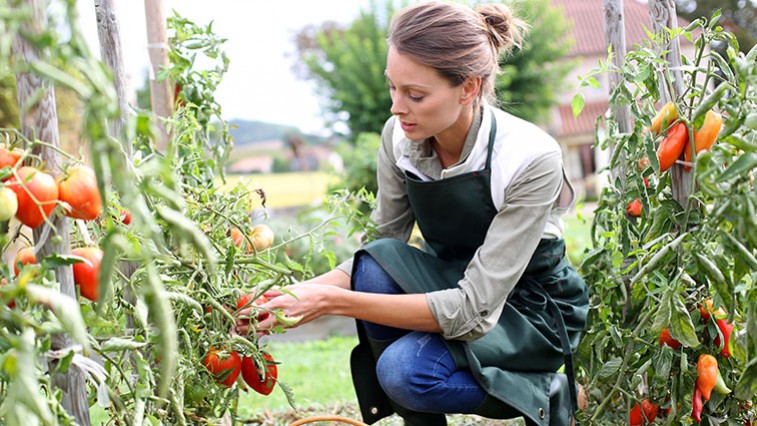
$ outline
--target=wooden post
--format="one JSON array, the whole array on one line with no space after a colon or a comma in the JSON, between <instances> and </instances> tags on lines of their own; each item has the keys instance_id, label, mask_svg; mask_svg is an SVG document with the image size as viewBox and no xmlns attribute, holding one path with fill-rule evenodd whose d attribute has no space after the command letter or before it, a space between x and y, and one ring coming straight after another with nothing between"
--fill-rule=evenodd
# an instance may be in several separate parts
<instances>
[{"instance_id":1,"label":"wooden post","mask_svg":"<svg viewBox=\"0 0 757 426\"><path fill-rule=\"evenodd\" d=\"M667 33L664 28L676 29L678 25L674 0L650 0L649 7L653 31L666 37L667 45L662 47L670 52L666 55L668 65L661 71L660 80L660 90L662 103L681 97L685 91L681 63L680 43L677 37L673 39L667 39ZM676 163L669 171L671 178L672 192L673 198L685 207L691 190L692 172L686 171L682 165ZM669 76L673 78L670 89L666 84ZM671 73L663 72L666 67Z\"/></svg>"},{"instance_id":2,"label":"wooden post","mask_svg":"<svg viewBox=\"0 0 757 426\"><path fill-rule=\"evenodd\" d=\"M157 117L157 125L160 130L159 140L157 144L157 149L164 152L170 139L165 124L159 119L170 117L173 113L173 92L170 80L166 79L160 82L157 81L157 76L162 68L166 68L170 65L168 56L169 48L167 41L166 19L164 14L162 0L145 0L145 10L147 33L148 48L152 69L150 81L152 110Z\"/></svg>"},{"instance_id":3,"label":"wooden post","mask_svg":"<svg viewBox=\"0 0 757 426\"><path fill-rule=\"evenodd\" d=\"M40 156L51 174L58 175L61 169L61 154L55 149L60 147L55 95L52 84L31 73L21 72L16 75L17 83L17 96L21 121L21 133L29 140L41 140L55 148L34 145L33 152ZM77 425L90 426L89 406L86 389L86 375L76 364L71 364L65 374L57 374L52 379L53 384L63 391L62 404L65 410L76 419ZM38 258L44 257L52 253L70 253L69 227L68 218L62 215L55 215L50 218L61 239L45 238L45 229L50 225L44 224L33 231L34 239L37 245L44 239L38 253ZM32 12L30 20L24 24L23 33L38 34L47 26L47 20L44 0L25 0ZM14 56L17 61L32 62L39 60L42 54L20 34L14 38L13 45ZM54 269L55 277L60 284L61 292L67 296L76 298L72 267L62 266ZM55 334L51 340L51 350L66 349L72 345L71 339L64 334ZM33 100L33 94L41 88L43 95L34 105L27 105ZM55 371L56 360L50 360L50 371Z\"/></svg>"},{"instance_id":4,"label":"wooden post","mask_svg":"<svg viewBox=\"0 0 757 426\"><path fill-rule=\"evenodd\" d=\"M123 128L127 121L129 110L128 100L126 94L126 88L123 55L121 45L119 25L113 0L95 0L95 10L100 46L101 58L111 70L114 76L114 84L120 111L120 117L110 122L110 135L122 141L122 146L130 160L132 156L132 143L122 136Z\"/></svg>"},{"instance_id":5,"label":"wooden post","mask_svg":"<svg viewBox=\"0 0 757 426\"><path fill-rule=\"evenodd\" d=\"M624 63L624 59L626 54L626 44L625 37L623 4L622 0L602 0L603 13L605 18L605 37L607 45L611 46L613 54L612 61L616 69L621 69ZM613 106L613 114L618 124L618 129L620 133L629 133L633 128L630 105L623 104ZM610 95L621 81L621 73L609 72ZM612 178L620 178L624 188L625 186L626 177L624 172L617 168L612 169ZM620 164L625 164L624 157L622 152L618 157ZM610 145L610 149L613 150L615 146Z\"/></svg>"}]
</instances>

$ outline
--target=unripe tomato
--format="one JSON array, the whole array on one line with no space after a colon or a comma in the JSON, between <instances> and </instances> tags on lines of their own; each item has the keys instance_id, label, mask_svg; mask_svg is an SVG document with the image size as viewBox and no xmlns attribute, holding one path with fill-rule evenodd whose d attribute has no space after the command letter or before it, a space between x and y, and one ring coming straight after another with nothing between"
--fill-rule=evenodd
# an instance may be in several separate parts
<instances>
[{"instance_id":1,"label":"unripe tomato","mask_svg":"<svg viewBox=\"0 0 757 426\"><path fill-rule=\"evenodd\" d=\"M7 166L14 167L18 162L23 155L23 151L17 148L10 150L3 146L0 146L0 169ZM8 180L7 176L6 178L2 180Z\"/></svg>"},{"instance_id":2,"label":"unripe tomato","mask_svg":"<svg viewBox=\"0 0 757 426\"><path fill-rule=\"evenodd\" d=\"M88 220L92 220L98 217L102 211L102 202L97 184L97 179L95 173L90 167L81 165L73 167L69 170L67 175L58 182L59 200L70 205L70 210L67 209L64 214L70 218Z\"/></svg>"},{"instance_id":3,"label":"unripe tomato","mask_svg":"<svg viewBox=\"0 0 757 426\"><path fill-rule=\"evenodd\" d=\"M0 188L0 222L4 222L10 220L16 213L18 209L18 200L15 192L11 189L7 187L2 187L4 188Z\"/></svg>"},{"instance_id":4,"label":"unripe tomato","mask_svg":"<svg viewBox=\"0 0 757 426\"><path fill-rule=\"evenodd\" d=\"M232 386L238 377L241 371L242 360L237 352L232 350L230 352L226 351L220 351L215 348L211 347L208 353L202 363L214 377L218 383L228 387Z\"/></svg>"},{"instance_id":5,"label":"unripe tomato","mask_svg":"<svg viewBox=\"0 0 757 426\"><path fill-rule=\"evenodd\" d=\"M242 361L242 376L245 383L257 392L263 395L269 395L272 391L275 385L277 378L277 366L271 355L267 353L262 353L266 363L264 377L261 379L263 372L257 367L253 358L248 357L244 357Z\"/></svg>"},{"instance_id":6,"label":"unripe tomato","mask_svg":"<svg viewBox=\"0 0 757 426\"><path fill-rule=\"evenodd\" d=\"M252 230L251 237L252 238L254 247L256 252L264 251L268 249L272 246L274 238L274 234L270 227L264 224L256 225Z\"/></svg>"},{"instance_id":7,"label":"unripe tomato","mask_svg":"<svg viewBox=\"0 0 757 426\"><path fill-rule=\"evenodd\" d=\"M80 292L82 296L92 301L97 301L98 295L100 266L103 255L103 251L97 247L82 247L71 250L71 255L77 256L87 260L73 265L74 284L80 286Z\"/></svg>"},{"instance_id":8,"label":"unripe tomato","mask_svg":"<svg viewBox=\"0 0 757 426\"><path fill-rule=\"evenodd\" d=\"M14 272L16 276L18 276L21 268L25 265L37 263L36 257L34 253L33 247L26 247L19 250L16 255L13 262ZM19 264L21 267L20 269Z\"/></svg>"},{"instance_id":9,"label":"unripe tomato","mask_svg":"<svg viewBox=\"0 0 757 426\"><path fill-rule=\"evenodd\" d=\"M56 183L52 176L42 171L30 166L25 166L17 169L18 179L15 176L8 180L8 185L16 194L18 202L18 208L16 215L20 222L31 228L35 228L42 224L56 206L56 202L58 198L58 188ZM32 196L37 200L35 201Z\"/></svg>"},{"instance_id":10,"label":"unripe tomato","mask_svg":"<svg viewBox=\"0 0 757 426\"><path fill-rule=\"evenodd\" d=\"M230 232L231 238L235 245L241 248L244 252L248 253L252 253L253 251L252 245L248 241L247 243L245 239L244 233L240 230L236 228L232 228ZM242 244L246 243L243 249Z\"/></svg>"}]
</instances>

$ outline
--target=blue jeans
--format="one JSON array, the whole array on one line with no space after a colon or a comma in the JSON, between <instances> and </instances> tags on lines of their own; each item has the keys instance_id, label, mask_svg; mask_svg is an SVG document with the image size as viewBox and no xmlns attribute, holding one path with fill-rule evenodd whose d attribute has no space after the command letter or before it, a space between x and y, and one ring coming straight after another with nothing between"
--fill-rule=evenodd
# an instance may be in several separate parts
<instances>
[{"instance_id":1,"label":"blue jeans","mask_svg":"<svg viewBox=\"0 0 757 426\"><path fill-rule=\"evenodd\" d=\"M433 413L469 413L479 405L486 397L486 392L478 383L468 369L458 369L443 339L440 334L405 330L362 321L368 338L377 341L392 342L379 357L376 368L380 384L385 393L396 403L413 411ZM352 278L355 291L386 294L403 294L404 292L373 258L366 254L358 257Z\"/></svg>"}]
</instances>

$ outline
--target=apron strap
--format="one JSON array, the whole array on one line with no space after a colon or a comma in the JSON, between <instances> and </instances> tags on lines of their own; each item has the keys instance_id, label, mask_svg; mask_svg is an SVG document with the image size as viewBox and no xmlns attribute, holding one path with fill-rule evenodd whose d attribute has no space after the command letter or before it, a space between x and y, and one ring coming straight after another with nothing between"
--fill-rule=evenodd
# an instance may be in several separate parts
<instances>
[{"instance_id":1,"label":"apron strap","mask_svg":"<svg viewBox=\"0 0 757 426\"><path fill-rule=\"evenodd\" d=\"M490 109L491 119L491 126L490 130L487 151L487 157L485 169L490 170L491 169L492 155L494 143L496 135L497 127L497 123L494 115L494 111Z\"/></svg>"}]
</instances>

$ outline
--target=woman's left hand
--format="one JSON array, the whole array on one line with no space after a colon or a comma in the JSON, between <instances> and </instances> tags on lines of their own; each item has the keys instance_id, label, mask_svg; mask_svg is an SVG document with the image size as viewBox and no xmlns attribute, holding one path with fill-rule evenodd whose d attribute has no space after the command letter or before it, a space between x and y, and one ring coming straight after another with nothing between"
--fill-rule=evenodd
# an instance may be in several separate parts
<instances>
[{"instance_id":1,"label":"woman's left hand","mask_svg":"<svg viewBox=\"0 0 757 426\"><path fill-rule=\"evenodd\" d=\"M326 314L331 293L345 290L333 286L308 283L302 283L286 286L286 291L269 290L265 294L269 301L257 307L272 313L265 318L258 321L255 330L259 336L269 334L272 329L278 326L286 328L293 328L305 324ZM246 308L239 312L240 319L236 322L235 332L244 335L250 332L251 324L248 318L254 314L251 308Z\"/></svg>"}]
</instances>

